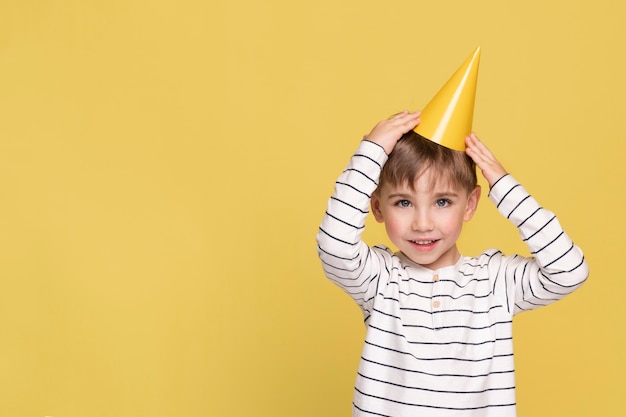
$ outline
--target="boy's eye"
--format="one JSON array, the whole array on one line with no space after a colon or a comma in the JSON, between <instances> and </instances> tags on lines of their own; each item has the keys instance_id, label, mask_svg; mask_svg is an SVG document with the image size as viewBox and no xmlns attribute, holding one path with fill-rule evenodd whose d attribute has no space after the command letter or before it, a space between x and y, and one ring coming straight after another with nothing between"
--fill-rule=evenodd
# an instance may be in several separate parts
<instances>
[{"instance_id":1,"label":"boy's eye","mask_svg":"<svg viewBox=\"0 0 626 417\"><path fill-rule=\"evenodd\" d=\"M402 207L408 207L412 204L407 200L399 200L396 204L397 206Z\"/></svg>"},{"instance_id":2,"label":"boy's eye","mask_svg":"<svg viewBox=\"0 0 626 417\"><path fill-rule=\"evenodd\" d=\"M451 203L450 200L446 199L439 199L436 201L436 205L439 207L446 207Z\"/></svg>"}]
</instances>

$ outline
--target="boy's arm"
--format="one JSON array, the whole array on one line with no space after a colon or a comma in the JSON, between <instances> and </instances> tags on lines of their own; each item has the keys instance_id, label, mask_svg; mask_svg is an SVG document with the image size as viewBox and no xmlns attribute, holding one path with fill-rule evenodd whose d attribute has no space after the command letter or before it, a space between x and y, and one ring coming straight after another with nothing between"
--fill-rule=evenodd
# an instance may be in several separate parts
<instances>
[{"instance_id":1,"label":"boy's arm","mask_svg":"<svg viewBox=\"0 0 626 417\"><path fill-rule=\"evenodd\" d=\"M509 294L509 303L514 302L511 311L516 312L533 309L557 301L581 286L588 276L588 266L581 250L564 231L554 213L540 206L511 175L504 175L491 189L490 198L496 205L501 214L506 217L517 227L521 237L528 246L532 257L526 258L519 256L508 257L506 263L499 266L500 272L498 276L504 278L504 282L496 283Z\"/></svg>"},{"instance_id":2,"label":"boy's arm","mask_svg":"<svg viewBox=\"0 0 626 417\"><path fill-rule=\"evenodd\" d=\"M375 295L376 283L381 267L379 260L372 250L361 240L372 192L376 189L378 179L382 165L386 162L387 156L383 149L377 144L363 140L344 171L335 183L335 190L329 201L317 235L318 253L326 276L352 297L362 308Z\"/></svg>"},{"instance_id":3,"label":"boy's arm","mask_svg":"<svg viewBox=\"0 0 626 417\"><path fill-rule=\"evenodd\" d=\"M495 287L505 288L509 298L508 303L511 310L517 312L534 308L554 302L577 289L586 279L589 273L587 264L580 248L576 246L562 228L554 214L540 206L514 178L508 174L487 148L473 134L465 140L468 146L467 152L481 170L490 186L490 198L496 205L501 214L508 218L518 229L523 240L528 246L533 257L529 258L518 256L508 257L506 263L498 266L499 272Z\"/></svg>"},{"instance_id":4,"label":"boy's arm","mask_svg":"<svg viewBox=\"0 0 626 417\"><path fill-rule=\"evenodd\" d=\"M335 190L328 202L328 206L317 235L318 251L326 276L347 292L362 308L373 296L376 289L376 283L382 269L381 260L361 239L367 214L369 210L370 199L377 186L381 170L396 142L404 133L413 128L419 123L419 113L403 112L377 124L361 143L344 171L335 184Z\"/></svg>"}]
</instances>

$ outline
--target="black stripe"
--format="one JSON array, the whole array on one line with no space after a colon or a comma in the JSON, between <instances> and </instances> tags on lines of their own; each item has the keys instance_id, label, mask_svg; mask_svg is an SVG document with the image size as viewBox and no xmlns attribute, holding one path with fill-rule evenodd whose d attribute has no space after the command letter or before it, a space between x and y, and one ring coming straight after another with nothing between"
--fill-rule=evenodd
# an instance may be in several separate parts
<instances>
[{"instance_id":1,"label":"black stripe","mask_svg":"<svg viewBox=\"0 0 626 417\"><path fill-rule=\"evenodd\" d=\"M439 373L432 373L421 370L409 369L398 367L393 365L375 361L361 356L361 360L366 362L383 367L394 369L404 372L415 374L419 374L433 377L452 378L468 379L483 378L493 375L506 374L510 374L514 373L514 369L508 370L495 371L491 371L487 373L481 374L475 374L471 375L463 374Z\"/></svg>"},{"instance_id":2,"label":"black stripe","mask_svg":"<svg viewBox=\"0 0 626 417\"><path fill-rule=\"evenodd\" d=\"M362 391L355 387L355 391L356 391L365 396L378 399L384 401L408 406L428 408L435 409L441 409L455 411L463 411L484 409L494 407L502 407L515 406L515 403L509 404L490 404L482 406L472 407L464 407L460 408L454 407L447 407L431 405L420 404L416 404L398 401L389 399L374 395L368 394Z\"/></svg>"}]
</instances>

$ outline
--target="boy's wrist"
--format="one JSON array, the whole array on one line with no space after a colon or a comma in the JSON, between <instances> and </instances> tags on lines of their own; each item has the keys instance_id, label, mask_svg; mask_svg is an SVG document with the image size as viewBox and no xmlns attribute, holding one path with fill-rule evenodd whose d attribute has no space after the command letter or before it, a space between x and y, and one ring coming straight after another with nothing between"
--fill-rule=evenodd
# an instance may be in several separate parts
<instances>
[{"instance_id":1,"label":"boy's wrist","mask_svg":"<svg viewBox=\"0 0 626 417\"><path fill-rule=\"evenodd\" d=\"M387 154L385 147L377 142L371 140L366 137L368 136L364 136L362 140L363 142L367 142L372 144L381 149Z\"/></svg>"},{"instance_id":2,"label":"boy's wrist","mask_svg":"<svg viewBox=\"0 0 626 417\"><path fill-rule=\"evenodd\" d=\"M510 173L506 173L497 180L490 186L489 193L489 198L493 200L497 205L501 202L509 191L517 185L521 185L513 177Z\"/></svg>"},{"instance_id":3,"label":"boy's wrist","mask_svg":"<svg viewBox=\"0 0 626 417\"><path fill-rule=\"evenodd\" d=\"M492 189L502 180L506 177L511 175L509 173L505 173L502 175L496 180L494 182L490 187L490 189Z\"/></svg>"},{"instance_id":4,"label":"boy's wrist","mask_svg":"<svg viewBox=\"0 0 626 417\"><path fill-rule=\"evenodd\" d=\"M388 157L389 157L384 148L384 147L377 143L366 138L364 138L359 144L358 148L356 153L363 155L375 162L379 165L379 169L381 169L387 161Z\"/></svg>"}]
</instances>

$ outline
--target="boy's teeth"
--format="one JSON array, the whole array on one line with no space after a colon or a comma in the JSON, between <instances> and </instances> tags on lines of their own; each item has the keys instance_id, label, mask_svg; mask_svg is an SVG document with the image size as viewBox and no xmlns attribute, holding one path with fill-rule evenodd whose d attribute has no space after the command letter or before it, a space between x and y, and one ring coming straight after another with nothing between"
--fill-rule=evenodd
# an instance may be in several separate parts
<instances>
[{"instance_id":1,"label":"boy's teeth","mask_svg":"<svg viewBox=\"0 0 626 417\"><path fill-rule=\"evenodd\" d=\"M433 240L430 240L426 241L412 241L416 244L421 245L426 245L431 244L435 241Z\"/></svg>"}]
</instances>

